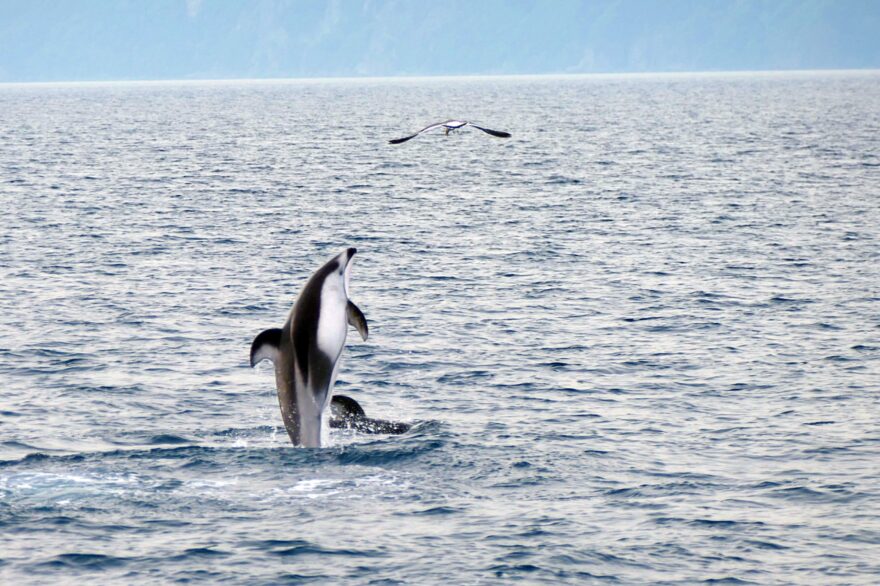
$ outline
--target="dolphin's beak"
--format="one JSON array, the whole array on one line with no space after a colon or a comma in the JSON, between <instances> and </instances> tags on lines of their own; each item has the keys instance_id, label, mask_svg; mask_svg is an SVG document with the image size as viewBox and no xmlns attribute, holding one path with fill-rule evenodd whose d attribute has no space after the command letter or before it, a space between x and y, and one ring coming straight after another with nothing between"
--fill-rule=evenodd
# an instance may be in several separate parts
<instances>
[{"instance_id":1,"label":"dolphin's beak","mask_svg":"<svg viewBox=\"0 0 880 586\"><path fill-rule=\"evenodd\" d=\"M347 296L349 288L350 276L353 256L357 253L357 249L353 247L349 247L346 252L346 258L344 272L344 283L346 294Z\"/></svg>"},{"instance_id":2,"label":"dolphin's beak","mask_svg":"<svg viewBox=\"0 0 880 586\"><path fill-rule=\"evenodd\" d=\"M354 256L357 252L357 249L353 247L349 247L341 256L343 256L342 263L344 268L343 270L347 271Z\"/></svg>"}]
</instances>

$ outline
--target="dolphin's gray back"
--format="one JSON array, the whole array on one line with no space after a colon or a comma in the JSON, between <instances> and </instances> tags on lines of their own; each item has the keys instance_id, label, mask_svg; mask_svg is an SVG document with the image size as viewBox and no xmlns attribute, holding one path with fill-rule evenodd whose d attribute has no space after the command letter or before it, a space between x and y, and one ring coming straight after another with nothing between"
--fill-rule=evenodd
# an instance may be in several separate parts
<instances>
[{"instance_id":1,"label":"dolphin's gray back","mask_svg":"<svg viewBox=\"0 0 880 586\"><path fill-rule=\"evenodd\" d=\"M294 445L300 445L300 429L297 403L295 361L290 323L289 319L282 329L281 342L279 350L278 362L275 366L276 384L283 422L291 440Z\"/></svg>"}]
</instances>

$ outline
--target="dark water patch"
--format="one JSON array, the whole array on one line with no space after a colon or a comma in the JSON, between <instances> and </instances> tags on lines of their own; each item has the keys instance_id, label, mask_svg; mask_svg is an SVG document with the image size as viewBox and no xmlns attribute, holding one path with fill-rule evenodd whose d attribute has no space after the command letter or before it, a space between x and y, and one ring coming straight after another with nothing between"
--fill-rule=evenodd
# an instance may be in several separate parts
<instances>
[{"instance_id":1,"label":"dark water patch","mask_svg":"<svg viewBox=\"0 0 880 586\"><path fill-rule=\"evenodd\" d=\"M695 495L705 493L711 490L714 484L709 483L703 483L683 481L661 484L645 484L635 487L627 487L610 489L603 491L605 495L613 497L634 498L650 498L664 496L676 496Z\"/></svg>"},{"instance_id":2,"label":"dark water patch","mask_svg":"<svg viewBox=\"0 0 880 586\"><path fill-rule=\"evenodd\" d=\"M269 584L293 584L316 583L327 583L328 579L328 576L323 574L307 574L286 573L273 577Z\"/></svg>"},{"instance_id":3,"label":"dark water patch","mask_svg":"<svg viewBox=\"0 0 880 586\"><path fill-rule=\"evenodd\" d=\"M23 466L50 464L105 463L148 461L152 463L190 467L195 466L222 466L234 462L244 462L257 458L271 461L291 463L333 458L327 450L283 449L254 449L227 447L214 447L185 445L178 447L160 447L145 449L123 449L77 454L57 454L33 453L18 459L0 461L0 467Z\"/></svg>"},{"instance_id":4,"label":"dark water patch","mask_svg":"<svg viewBox=\"0 0 880 586\"><path fill-rule=\"evenodd\" d=\"M534 572L541 571L540 567L530 564L506 565L498 565L490 567L489 571L499 578L508 578L514 575L525 573L529 574Z\"/></svg>"},{"instance_id":5,"label":"dark water patch","mask_svg":"<svg viewBox=\"0 0 880 586\"><path fill-rule=\"evenodd\" d=\"M661 319L666 319L661 316L645 316L643 317L626 317L622 318L622 321L627 322L633 323L634 322L649 321Z\"/></svg>"},{"instance_id":6,"label":"dark water patch","mask_svg":"<svg viewBox=\"0 0 880 586\"><path fill-rule=\"evenodd\" d=\"M277 547L265 550L271 555L288 558L311 556L318 556L322 557L331 556L335 556L363 558L378 558L388 556L387 552L376 550L364 550L322 547L308 542L304 542L293 545Z\"/></svg>"},{"instance_id":7,"label":"dark water patch","mask_svg":"<svg viewBox=\"0 0 880 586\"><path fill-rule=\"evenodd\" d=\"M418 516L441 516L452 515L463 511L462 509L448 506L438 506L410 513L411 515Z\"/></svg>"},{"instance_id":8,"label":"dark water patch","mask_svg":"<svg viewBox=\"0 0 880 586\"><path fill-rule=\"evenodd\" d=\"M200 559L221 559L233 555L232 553L215 549L210 547L198 547L185 550L179 554L173 556L169 556L162 559L172 562L189 562Z\"/></svg>"},{"instance_id":9,"label":"dark water patch","mask_svg":"<svg viewBox=\"0 0 880 586\"><path fill-rule=\"evenodd\" d=\"M155 491L174 491L179 489L184 486L184 482L180 480L176 479L172 479L161 483L155 486Z\"/></svg>"},{"instance_id":10,"label":"dark water patch","mask_svg":"<svg viewBox=\"0 0 880 586\"><path fill-rule=\"evenodd\" d=\"M880 347L862 344L857 344L850 349L862 352L866 352L877 351Z\"/></svg>"},{"instance_id":11,"label":"dark water patch","mask_svg":"<svg viewBox=\"0 0 880 586\"><path fill-rule=\"evenodd\" d=\"M838 500L835 496L821 491L802 486L791 486L793 487L779 488L771 491L769 495L779 498L787 500L813 502L823 502L831 500Z\"/></svg>"},{"instance_id":12,"label":"dark water patch","mask_svg":"<svg viewBox=\"0 0 880 586\"><path fill-rule=\"evenodd\" d=\"M437 382L444 383L459 383L482 379L488 379L494 377L494 373L486 370L473 370L469 371L445 374L437 378Z\"/></svg>"},{"instance_id":13,"label":"dark water patch","mask_svg":"<svg viewBox=\"0 0 880 586\"><path fill-rule=\"evenodd\" d=\"M192 525L192 523L177 519L146 519L140 522L147 527L157 527L171 529L178 529Z\"/></svg>"},{"instance_id":14,"label":"dark water patch","mask_svg":"<svg viewBox=\"0 0 880 586\"><path fill-rule=\"evenodd\" d=\"M354 464L372 466L384 466L415 459L421 456L442 448L445 444L440 440L425 440L417 443L409 442L403 445L391 445L379 446L375 445L363 446L353 446L345 448L337 454L336 459L340 464L350 465Z\"/></svg>"},{"instance_id":15,"label":"dark water patch","mask_svg":"<svg viewBox=\"0 0 880 586\"><path fill-rule=\"evenodd\" d=\"M859 360L858 358L851 357L840 355L831 355L825 357L823 359L831 362L844 363L853 362Z\"/></svg>"},{"instance_id":16,"label":"dark water patch","mask_svg":"<svg viewBox=\"0 0 880 586\"><path fill-rule=\"evenodd\" d=\"M0 460L0 467L8 467L18 465L22 465L37 464L48 461L54 461L72 463L79 462L85 460L84 456L76 454L72 455L55 455L41 452L28 454L20 459Z\"/></svg>"},{"instance_id":17,"label":"dark water patch","mask_svg":"<svg viewBox=\"0 0 880 586\"><path fill-rule=\"evenodd\" d=\"M190 439L172 434L159 434L161 435L152 436L148 442L150 445L171 444L188 444L192 443Z\"/></svg>"},{"instance_id":18,"label":"dark water patch","mask_svg":"<svg viewBox=\"0 0 880 586\"><path fill-rule=\"evenodd\" d=\"M557 475L545 474L531 474L522 476L518 478L492 484L492 488L515 489L519 490L524 489L532 489L536 487L560 482L561 478Z\"/></svg>"},{"instance_id":19,"label":"dark water patch","mask_svg":"<svg viewBox=\"0 0 880 586\"><path fill-rule=\"evenodd\" d=\"M563 371L567 370L571 367L568 363L557 361L550 362L540 363L539 362L538 366L556 371Z\"/></svg>"},{"instance_id":20,"label":"dark water patch","mask_svg":"<svg viewBox=\"0 0 880 586\"><path fill-rule=\"evenodd\" d=\"M117 557L101 554L79 553L66 553L54 557L47 561L31 566L34 571L40 572L46 570L103 570L121 567L132 561L128 558Z\"/></svg>"},{"instance_id":21,"label":"dark water patch","mask_svg":"<svg viewBox=\"0 0 880 586\"><path fill-rule=\"evenodd\" d=\"M770 302L774 304L785 305L809 304L814 303L814 300L808 299L799 299L791 297L786 297L781 295L777 295L770 298Z\"/></svg>"},{"instance_id":22,"label":"dark water patch","mask_svg":"<svg viewBox=\"0 0 880 586\"><path fill-rule=\"evenodd\" d=\"M546 179L545 183L552 185L577 185L582 183L582 180L578 178L564 176L562 175L552 175Z\"/></svg>"},{"instance_id":23,"label":"dark water patch","mask_svg":"<svg viewBox=\"0 0 880 586\"><path fill-rule=\"evenodd\" d=\"M242 438L265 437L273 434L286 433L285 429L279 426L266 425L250 428L231 428L215 432L212 435L219 437L236 438Z\"/></svg>"},{"instance_id":24,"label":"dark water patch","mask_svg":"<svg viewBox=\"0 0 880 586\"><path fill-rule=\"evenodd\" d=\"M749 521L717 520L713 519L697 519L687 521L688 524L697 527L704 527L724 529L739 530L748 527L764 527L766 523L758 521L753 522Z\"/></svg>"},{"instance_id":25,"label":"dark water patch","mask_svg":"<svg viewBox=\"0 0 880 586\"><path fill-rule=\"evenodd\" d=\"M31 453L35 453L42 449L34 445L18 441L6 441L1 444L5 448L12 450L18 450L27 451Z\"/></svg>"},{"instance_id":26,"label":"dark water patch","mask_svg":"<svg viewBox=\"0 0 880 586\"><path fill-rule=\"evenodd\" d=\"M593 389L577 388L567 387L565 388L561 388L555 389L557 392L574 395L593 394L599 392ZM601 415L597 414L589 413L584 413L579 415L582 417L591 418L601 418Z\"/></svg>"},{"instance_id":27,"label":"dark water patch","mask_svg":"<svg viewBox=\"0 0 880 586\"><path fill-rule=\"evenodd\" d=\"M744 543L756 547L760 549L775 550L785 550L790 549L789 547L776 543L766 541L756 540L745 540Z\"/></svg>"}]
</instances>

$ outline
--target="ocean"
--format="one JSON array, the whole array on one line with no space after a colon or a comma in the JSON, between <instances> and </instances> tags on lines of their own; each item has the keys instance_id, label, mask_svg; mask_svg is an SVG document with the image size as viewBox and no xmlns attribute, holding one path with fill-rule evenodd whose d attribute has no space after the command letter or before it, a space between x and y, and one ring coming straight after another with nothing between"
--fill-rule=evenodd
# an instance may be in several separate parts
<instances>
[{"instance_id":1,"label":"ocean","mask_svg":"<svg viewBox=\"0 0 880 586\"><path fill-rule=\"evenodd\" d=\"M7 584L780 584L877 584L880 575L880 73L866 72L0 85L0 552L0 582ZM326 448L293 448L281 423L271 364L248 366L250 341L265 328L280 327L310 273L349 246L357 247L349 293L371 325L368 342L350 330L335 391L354 397L371 417L411 423L403 436L333 430ZM398 146L386 142L446 118L461 118L513 134L502 140L473 129L425 134Z\"/></svg>"}]
</instances>

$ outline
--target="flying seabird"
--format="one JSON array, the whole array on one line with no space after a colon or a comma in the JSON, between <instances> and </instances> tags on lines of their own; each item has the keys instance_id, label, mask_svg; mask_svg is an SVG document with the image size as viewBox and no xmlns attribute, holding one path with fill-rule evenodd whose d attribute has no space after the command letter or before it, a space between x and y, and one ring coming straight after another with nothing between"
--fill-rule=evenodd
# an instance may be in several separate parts
<instances>
[{"instance_id":1,"label":"flying seabird","mask_svg":"<svg viewBox=\"0 0 880 586\"><path fill-rule=\"evenodd\" d=\"M471 122L459 120L447 120L447 121L436 123L428 126L411 135L402 138L389 140L390 144L399 144L409 140L421 134L436 128L444 127L446 136L452 130L456 130L467 126L471 126L496 137L507 138L512 135L507 132L493 130L479 126Z\"/></svg>"}]
</instances>

